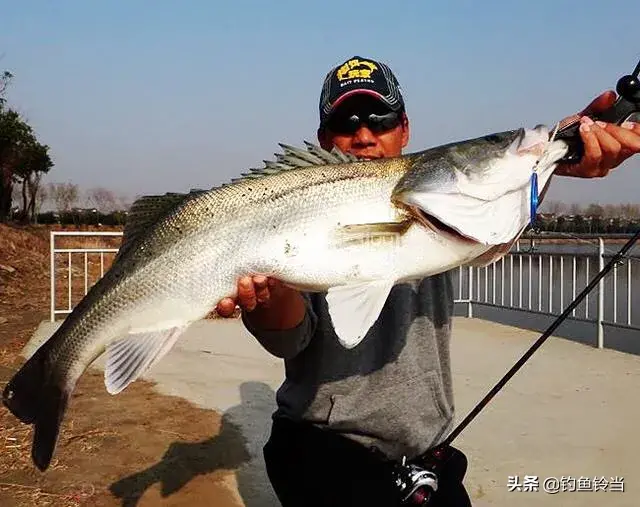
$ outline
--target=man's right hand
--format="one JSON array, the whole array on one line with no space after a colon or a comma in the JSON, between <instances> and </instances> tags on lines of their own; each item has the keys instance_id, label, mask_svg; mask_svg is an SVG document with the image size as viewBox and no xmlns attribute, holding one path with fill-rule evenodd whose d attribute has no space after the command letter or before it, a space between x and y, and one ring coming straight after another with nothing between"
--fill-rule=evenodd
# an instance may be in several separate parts
<instances>
[{"instance_id":1,"label":"man's right hand","mask_svg":"<svg viewBox=\"0 0 640 507\"><path fill-rule=\"evenodd\" d=\"M255 327L270 330L285 330L295 327L303 320L305 312L304 301L300 292L284 285L278 280L260 275L243 277L238 280L236 299L230 298L223 298L216 307L217 314L223 317L232 317L237 304L246 314L245 318Z\"/></svg>"}]
</instances>

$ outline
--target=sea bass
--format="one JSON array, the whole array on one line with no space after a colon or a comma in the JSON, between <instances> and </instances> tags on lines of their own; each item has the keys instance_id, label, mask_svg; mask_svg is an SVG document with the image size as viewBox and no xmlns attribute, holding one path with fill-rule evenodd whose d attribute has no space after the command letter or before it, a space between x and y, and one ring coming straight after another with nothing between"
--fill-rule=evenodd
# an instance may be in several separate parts
<instances>
[{"instance_id":1,"label":"sea bass","mask_svg":"<svg viewBox=\"0 0 640 507\"><path fill-rule=\"evenodd\" d=\"M565 142L552 139L546 126L489 135L393 158L363 161L335 150L329 152L307 142L305 149L281 145L283 152L270 162L214 189L139 198L130 210L121 246L111 267L66 318L57 331L26 362L3 390L3 404L24 423L35 425L32 459L41 471L50 465L69 398L80 376L102 353L106 353L105 383L108 393L117 394L161 360L191 323L204 318L223 297L235 297L238 277L262 273L304 291L325 292L337 337L345 348L356 347L376 320L394 284L444 272L460 265L486 265L505 255L530 222L530 190L534 170L542 193L556 166L568 149Z\"/></svg>"}]
</instances>

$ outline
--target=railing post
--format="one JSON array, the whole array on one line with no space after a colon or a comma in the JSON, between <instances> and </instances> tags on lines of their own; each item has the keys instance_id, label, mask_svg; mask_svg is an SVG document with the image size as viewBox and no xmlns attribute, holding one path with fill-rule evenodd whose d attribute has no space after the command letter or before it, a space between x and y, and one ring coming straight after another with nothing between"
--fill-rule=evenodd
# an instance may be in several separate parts
<instances>
[{"instance_id":1,"label":"railing post","mask_svg":"<svg viewBox=\"0 0 640 507\"><path fill-rule=\"evenodd\" d=\"M469 278L469 282L468 286L469 288L468 307L467 318L472 318L473 316L472 304L473 292L473 268L472 266L468 266Z\"/></svg>"},{"instance_id":2,"label":"railing post","mask_svg":"<svg viewBox=\"0 0 640 507\"><path fill-rule=\"evenodd\" d=\"M55 261L54 257L55 251L54 243L55 239L55 232L50 230L50 321L53 322L55 321Z\"/></svg>"},{"instance_id":3,"label":"railing post","mask_svg":"<svg viewBox=\"0 0 640 507\"><path fill-rule=\"evenodd\" d=\"M598 348L602 349L604 345L604 331L603 327L604 313L604 279L602 277L598 283L598 298L597 321L597 328ZM604 239L600 237L598 238L599 244L599 270L602 271L604 267Z\"/></svg>"}]
</instances>

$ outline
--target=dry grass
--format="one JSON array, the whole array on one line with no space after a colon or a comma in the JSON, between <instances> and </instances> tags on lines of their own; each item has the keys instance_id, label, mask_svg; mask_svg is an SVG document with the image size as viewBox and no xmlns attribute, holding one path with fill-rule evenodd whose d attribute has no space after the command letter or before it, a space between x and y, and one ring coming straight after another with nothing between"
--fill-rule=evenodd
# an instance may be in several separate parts
<instances>
[{"instance_id":1,"label":"dry grass","mask_svg":"<svg viewBox=\"0 0 640 507\"><path fill-rule=\"evenodd\" d=\"M32 427L24 425L0 405L0 507L24 507L133 506L144 500L144 505L200 505L203 498L207 505L231 506L236 504L224 482L231 465L235 466L246 458L242 442L235 439L233 432L222 454L205 450L211 445L218 446L222 427L220 415L212 411L199 409L182 399L158 394L151 383L139 380L117 396L107 395L101 373L89 370L80 380L72 396L62 424L59 442L51 465L45 473L40 473L31 462ZM49 228L0 225L0 264L10 269L0 268L0 390L23 362L20 351L41 321L49 318ZM72 265L73 303L84 295L84 268L74 261ZM56 288L58 297L67 294L65 271L66 259L56 262L59 279ZM99 257L89 258L89 285L101 274ZM73 247L87 244L87 238L64 238L60 245ZM99 238L92 246L110 245L117 247L121 238ZM170 500L163 498L163 489L171 484ZM105 255L105 271L110 264ZM174 485L177 472L180 480Z\"/></svg>"}]
</instances>

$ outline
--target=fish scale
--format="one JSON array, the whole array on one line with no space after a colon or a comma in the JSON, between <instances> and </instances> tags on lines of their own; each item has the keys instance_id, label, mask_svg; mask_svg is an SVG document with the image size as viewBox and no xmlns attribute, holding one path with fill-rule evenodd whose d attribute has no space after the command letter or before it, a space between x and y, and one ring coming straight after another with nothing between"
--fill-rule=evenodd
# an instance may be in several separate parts
<instances>
[{"instance_id":1,"label":"fish scale","mask_svg":"<svg viewBox=\"0 0 640 507\"><path fill-rule=\"evenodd\" d=\"M204 317L223 297L235 297L237 278L249 274L269 275L303 291L324 292L337 338L346 349L357 346L377 318L389 292L396 283L418 279L467 264L487 265L505 254L529 222L527 181L535 164L542 192L557 162L566 152L565 142L549 142L548 130L540 128L505 132L389 159L362 161L333 149L332 153L307 143L306 150L285 145L277 160L214 189L141 197L131 207L120 248L112 265L48 340L33 354L5 387L2 401L23 423L36 425L31 455L38 469L45 470L53 457L68 400L80 376L97 357L106 352L105 386L112 395L120 392L160 361L190 324ZM544 147L542 158L533 154L536 143Z\"/></svg>"}]
</instances>

